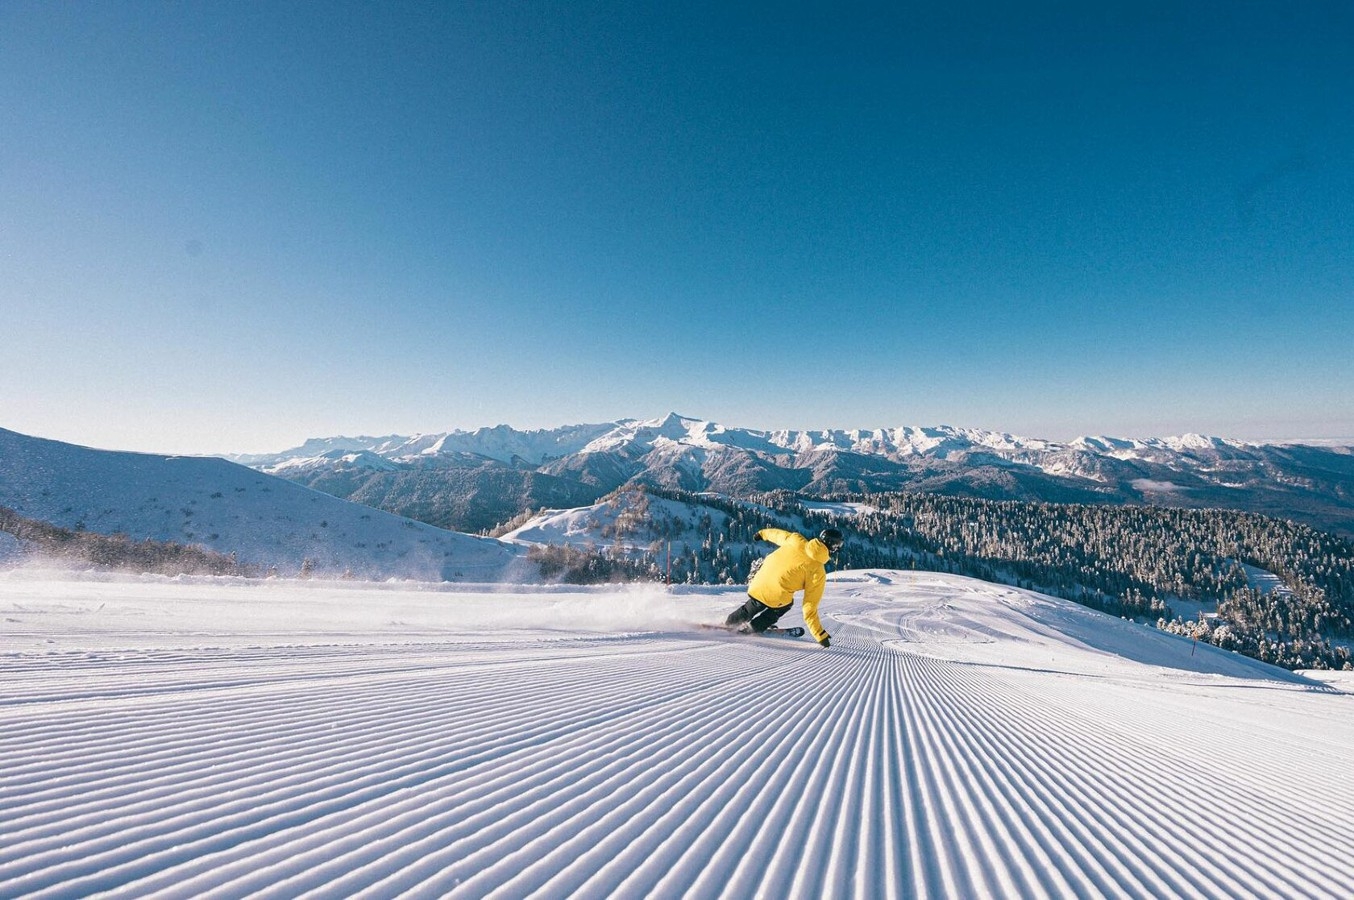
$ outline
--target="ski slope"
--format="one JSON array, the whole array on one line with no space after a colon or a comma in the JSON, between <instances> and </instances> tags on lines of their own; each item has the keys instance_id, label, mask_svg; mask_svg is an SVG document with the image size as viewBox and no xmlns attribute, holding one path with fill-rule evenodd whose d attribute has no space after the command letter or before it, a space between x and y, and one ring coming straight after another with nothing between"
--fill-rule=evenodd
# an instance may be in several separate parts
<instances>
[{"instance_id":1,"label":"ski slope","mask_svg":"<svg viewBox=\"0 0 1354 900\"><path fill-rule=\"evenodd\" d=\"M739 602L738 590L512 588L91 578L19 571L0 579L0 897L960 897L1341 897L1354 885L1354 689L1349 673L1299 676L1027 592L951 576L887 572L834 574L822 607L834 646L698 630Z\"/></svg>"}]
</instances>

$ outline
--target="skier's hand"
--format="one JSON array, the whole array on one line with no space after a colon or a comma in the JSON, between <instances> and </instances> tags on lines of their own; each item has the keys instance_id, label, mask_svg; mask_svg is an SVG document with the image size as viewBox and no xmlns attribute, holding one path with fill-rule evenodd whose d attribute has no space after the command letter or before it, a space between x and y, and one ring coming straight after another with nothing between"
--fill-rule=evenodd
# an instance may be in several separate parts
<instances>
[{"instance_id":1,"label":"skier's hand","mask_svg":"<svg viewBox=\"0 0 1354 900\"><path fill-rule=\"evenodd\" d=\"M830 648L830 636L825 634L818 642L822 647L826 648Z\"/></svg>"}]
</instances>

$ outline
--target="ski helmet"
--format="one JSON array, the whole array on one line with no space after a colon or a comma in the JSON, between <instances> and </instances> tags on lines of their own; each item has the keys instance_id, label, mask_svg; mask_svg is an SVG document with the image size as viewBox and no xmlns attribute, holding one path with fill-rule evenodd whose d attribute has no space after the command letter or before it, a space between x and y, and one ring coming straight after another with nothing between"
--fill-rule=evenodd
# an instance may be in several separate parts
<instances>
[{"instance_id":1,"label":"ski helmet","mask_svg":"<svg viewBox=\"0 0 1354 900\"><path fill-rule=\"evenodd\" d=\"M844 538L842 532L835 528L830 527L822 530L818 538L828 549L832 554L838 552L844 543Z\"/></svg>"}]
</instances>

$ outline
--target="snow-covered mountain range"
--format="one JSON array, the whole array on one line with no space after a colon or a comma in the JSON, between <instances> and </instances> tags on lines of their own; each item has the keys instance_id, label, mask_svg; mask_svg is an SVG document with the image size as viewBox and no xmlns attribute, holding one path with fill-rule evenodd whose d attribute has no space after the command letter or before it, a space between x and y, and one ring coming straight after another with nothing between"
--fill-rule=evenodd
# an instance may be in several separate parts
<instances>
[{"instance_id":1,"label":"snow-covered mountain range","mask_svg":"<svg viewBox=\"0 0 1354 900\"><path fill-rule=\"evenodd\" d=\"M586 508L619 486L645 484L742 497L779 488L809 495L888 490L922 491L988 498L1093 503L1145 503L1242 509L1290 518L1345 535L1354 534L1354 455L1349 448L1251 444L1197 436L1138 441L1101 437L1062 443L987 431L943 427L837 431L758 431L670 414L666 417L524 432L506 427L434 435L316 439L285 453L228 460L93 450L0 430L0 507L65 528L200 545L269 571L407 578L490 581L523 577L524 547L450 532L484 531L530 510ZM3 537L0 554L10 559L24 550Z\"/></svg>"},{"instance_id":2,"label":"snow-covered mountain range","mask_svg":"<svg viewBox=\"0 0 1354 900\"><path fill-rule=\"evenodd\" d=\"M1059 442L951 426L809 431L736 428L674 414L659 418L521 432L506 426L430 435L316 439L278 454L232 457L238 462L342 496L446 526L474 530L490 527L527 508L579 506L629 482L739 495L781 489L819 495L846 492L902 490L1052 502L1139 503L1242 509L1300 520L1327 529L1354 535L1354 452L1350 448L1256 444L1199 435L1133 440L1100 436Z\"/></svg>"},{"instance_id":3,"label":"snow-covered mountain range","mask_svg":"<svg viewBox=\"0 0 1354 900\"><path fill-rule=\"evenodd\" d=\"M0 504L27 517L70 529L195 545L230 555L262 571L294 576L304 568L318 575L352 574L364 578L411 578L425 580L498 581L512 576L525 566L519 546L456 533L353 503L222 459L166 456L98 450L23 435L0 428ZM0 550L12 558L19 551L10 540Z\"/></svg>"}]
</instances>

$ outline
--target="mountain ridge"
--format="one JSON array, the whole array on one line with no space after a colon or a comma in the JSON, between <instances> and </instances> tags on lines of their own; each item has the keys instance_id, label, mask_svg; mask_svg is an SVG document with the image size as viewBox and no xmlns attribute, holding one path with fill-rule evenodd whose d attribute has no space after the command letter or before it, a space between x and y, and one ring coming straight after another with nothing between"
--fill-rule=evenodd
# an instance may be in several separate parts
<instances>
[{"instance_id":1,"label":"mountain ridge","mask_svg":"<svg viewBox=\"0 0 1354 900\"><path fill-rule=\"evenodd\" d=\"M555 505L527 475L548 476L554 497L569 495L569 505L584 505L625 484L641 484L742 496L781 489L815 495L888 491L913 491L1027 501L1141 504L1240 509L1284 517L1354 536L1354 452L1350 448L1256 443L1197 434L1141 439L1086 435L1064 443L981 429L946 426L906 426L873 429L751 430L672 413L665 416L522 432L507 426L402 437L312 439L298 448L247 460L252 467L323 489L337 477L367 503L405 513L394 493L407 493L413 480L420 495L435 495L452 470L462 490L477 478L504 486L474 517L441 516L434 525L484 531L530 508Z\"/></svg>"},{"instance_id":2,"label":"mountain ridge","mask_svg":"<svg viewBox=\"0 0 1354 900\"><path fill-rule=\"evenodd\" d=\"M1065 442L985 429L946 425L840 429L758 429L734 427L675 413L656 419L620 419L613 422L563 426L551 429L520 430L505 424L475 429L376 437L339 435L325 438L310 438L300 446L272 453L217 455L253 467L275 467L338 450L366 450L387 458L406 458L416 455L433 456L451 450L474 453L509 463L515 457L536 464L564 455L582 452L607 452L621 447L654 446L666 441L697 446L725 446L754 451L791 453L830 448L883 456L945 455L983 447L998 451L1086 452L1100 454L1129 454L1158 451L1238 450L1300 446L1354 452L1353 448L1334 442L1256 442L1195 433L1147 438L1125 438L1107 435L1084 435Z\"/></svg>"}]
</instances>

